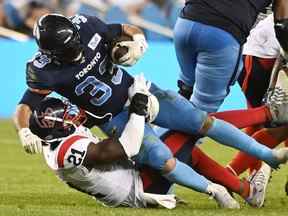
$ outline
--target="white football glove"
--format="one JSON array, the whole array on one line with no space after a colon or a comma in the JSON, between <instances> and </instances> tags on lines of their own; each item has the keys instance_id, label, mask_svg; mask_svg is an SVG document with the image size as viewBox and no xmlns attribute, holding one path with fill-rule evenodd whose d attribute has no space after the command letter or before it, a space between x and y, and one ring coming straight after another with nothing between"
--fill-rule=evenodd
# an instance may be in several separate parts
<instances>
[{"instance_id":1,"label":"white football glove","mask_svg":"<svg viewBox=\"0 0 288 216\"><path fill-rule=\"evenodd\" d=\"M21 128L18 133L22 144L26 152L31 154L40 153L42 152L42 144L41 139L37 136L33 134L29 128Z\"/></svg>"},{"instance_id":2,"label":"white football glove","mask_svg":"<svg viewBox=\"0 0 288 216\"><path fill-rule=\"evenodd\" d=\"M135 64L144 54L146 51L148 47L148 45L146 41L145 36L141 34L136 34L134 35L133 36L133 41L124 41L117 43L117 47L118 46L122 47L123 46L128 48L128 52L118 60L122 66L131 66Z\"/></svg>"},{"instance_id":3,"label":"white football glove","mask_svg":"<svg viewBox=\"0 0 288 216\"><path fill-rule=\"evenodd\" d=\"M129 87L128 92L129 99L131 100L133 96L137 93L141 93L146 95L148 96L152 94L149 91L150 85L151 87L151 82L147 81L142 72L141 74L137 75L134 76L134 83Z\"/></svg>"},{"instance_id":4,"label":"white football glove","mask_svg":"<svg viewBox=\"0 0 288 216\"><path fill-rule=\"evenodd\" d=\"M154 121L157 116L159 112L159 103L157 98L152 94L151 94L149 90L151 85L151 82L147 81L146 80L143 74L143 73L140 74L135 76L134 79L134 83L130 86L128 90L128 95L131 102L133 96L137 93L139 93L144 94L148 96L148 102L147 115L146 117L147 121L151 123L153 121Z\"/></svg>"}]
</instances>

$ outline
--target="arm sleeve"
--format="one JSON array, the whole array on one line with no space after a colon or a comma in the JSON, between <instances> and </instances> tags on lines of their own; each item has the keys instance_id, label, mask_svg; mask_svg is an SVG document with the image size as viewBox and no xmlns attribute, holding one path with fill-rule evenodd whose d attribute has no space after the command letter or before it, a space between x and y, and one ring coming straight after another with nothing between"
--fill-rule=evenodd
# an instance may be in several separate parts
<instances>
[{"instance_id":1,"label":"arm sleeve","mask_svg":"<svg viewBox=\"0 0 288 216\"><path fill-rule=\"evenodd\" d=\"M124 150L128 157L131 157L136 155L139 151L143 140L144 134L145 119L144 116L142 116L132 113L130 116L129 120L126 125L119 139L120 142L123 147Z\"/></svg>"}]
</instances>

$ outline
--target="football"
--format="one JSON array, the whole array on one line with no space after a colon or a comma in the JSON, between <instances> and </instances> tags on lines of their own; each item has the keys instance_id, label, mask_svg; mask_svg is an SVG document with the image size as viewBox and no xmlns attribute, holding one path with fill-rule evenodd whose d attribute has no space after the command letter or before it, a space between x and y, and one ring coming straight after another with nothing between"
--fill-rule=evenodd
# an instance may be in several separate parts
<instances>
[{"instance_id":1,"label":"football","mask_svg":"<svg viewBox=\"0 0 288 216\"><path fill-rule=\"evenodd\" d=\"M121 62L119 62L119 59L124 56L124 55L128 53L129 50L128 47L124 46L121 46L119 43L123 41L131 41L133 40L132 37L126 35L122 35L122 36L118 38L112 43L111 56L113 63L117 64L121 64Z\"/></svg>"}]
</instances>

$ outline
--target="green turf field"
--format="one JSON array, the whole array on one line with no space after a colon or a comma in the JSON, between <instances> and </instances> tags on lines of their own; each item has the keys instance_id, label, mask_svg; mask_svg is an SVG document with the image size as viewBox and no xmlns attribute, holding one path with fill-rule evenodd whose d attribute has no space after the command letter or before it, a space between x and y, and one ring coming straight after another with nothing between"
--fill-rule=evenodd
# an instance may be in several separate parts
<instances>
[{"instance_id":1,"label":"green turf field","mask_svg":"<svg viewBox=\"0 0 288 216\"><path fill-rule=\"evenodd\" d=\"M104 207L89 197L71 189L59 181L47 167L41 156L29 155L24 152L18 140L11 121L6 120L0 122L0 216L16 216L20 215L51 216L57 215L65 216L72 215L79 216L83 215L88 216L92 215L109 216L115 215L144 216L148 215L163 216L175 215L184 216L188 215L203 216L214 216L237 215L250 216L255 215L259 216L263 215L288 216L288 196L286 196L283 189L288 171L288 165L277 172L273 172L273 177L268 189L265 207L261 209L254 209L247 206L239 199L241 203L241 210L224 210L218 209L214 201L207 198L207 196L178 187L176 189L176 193L181 197L190 203L187 205L181 205L173 210L166 210L158 208L152 209L136 209L120 208L114 209ZM231 158L233 151L211 142L203 146L206 152L219 161L224 164Z\"/></svg>"}]
</instances>

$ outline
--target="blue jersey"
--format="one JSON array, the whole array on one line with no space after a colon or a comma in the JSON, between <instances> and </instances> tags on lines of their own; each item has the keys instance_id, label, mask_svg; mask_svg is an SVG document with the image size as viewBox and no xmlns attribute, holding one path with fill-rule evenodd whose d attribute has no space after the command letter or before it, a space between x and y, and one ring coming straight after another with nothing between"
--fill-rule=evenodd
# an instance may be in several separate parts
<instances>
[{"instance_id":1,"label":"blue jersey","mask_svg":"<svg viewBox=\"0 0 288 216\"><path fill-rule=\"evenodd\" d=\"M185 18L200 22L204 24L211 25L223 29L231 34L242 44L246 41L246 37L248 36L251 29L254 24L259 13L265 11L265 8L270 5L274 1L270 0L186 0L186 4L182 11L181 16Z\"/></svg>"},{"instance_id":2,"label":"blue jersey","mask_svg":"<svg viewBox=\"0 0 288 216\"><path fill-rule=\"evenodd\" d=\"M106 120L113 116L119 113L122 109L128 98L128 88L133 82L133 78L124 70L118 67L112 63L110 55L110 45L113 39L120 36L122 29L120 24L113 24L109 25L94 17L77 15L71 18L73 22L79 30L82 45L84 46L84 55L81 62L76 64L59 64L40 52L38 52L33 60L27 63L26 74L26 79L28 86L32 88L52 90L67 98L73 103L95 115Z\"/></svg>"}]
</instances>

